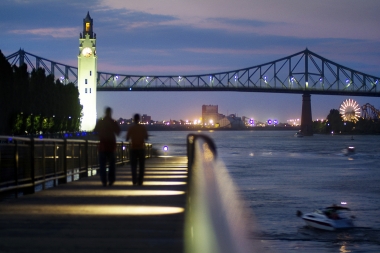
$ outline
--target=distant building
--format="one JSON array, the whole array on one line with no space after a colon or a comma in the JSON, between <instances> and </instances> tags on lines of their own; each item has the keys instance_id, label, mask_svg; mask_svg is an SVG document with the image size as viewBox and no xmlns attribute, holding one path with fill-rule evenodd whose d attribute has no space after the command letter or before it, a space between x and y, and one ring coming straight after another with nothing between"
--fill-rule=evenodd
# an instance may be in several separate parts
<instances>
[{"instance_id":1,"label":"distant building","mask_svg":"<svg viewBox=\"0 0 380 253\"><path fill-rule=\"evenodd\" d=\"M202 105L202 124L205 126L215 125L215 123L225 116L223 115L218 113L218 105Z\"/></svg>"},{"instance_id":2,"label":"distant building","mask_svg":"<svg viewBox=\"0 0 380 253\"><path fill-rule=\"evenodd\" d=\"M288 122L287 123L292 126L300 126L301 122L300 119L290 119L286 121Z\"/></svg>"},{"instance_id":3,"label":"distant building","mask_svg":"<svg viewBox=\"0 0 380 253\"><path fill-rule=\"evenodd\" d=\"M133 119L132 118L128 119L119 118L117 121L120 125L128 125L133 123Z\"/></svg>"},{"instance_id":4,"label":"distant building","mask_svg":"<svg viewBox=\"0 0 380 253\"><path fill-rule=\"evenodd\" d=\"M146 124L150 124L151 122L151 116L146 115L148 114L143 114L141 118L141 123Z\"/></svg>"},{"instance_id":5,"label":"distant building","mask_svg":"<svg viewBox=\"0 0 380 253\"><path fill-rule=\"evenodd\" d=\"M217 123L219 124L219 127L224 128L236 128L234 129L242 128L245 126L244 122L241 117L238 117L234 114L230 114L229 116L221 118Z\"/></svg>"}]
</instances>

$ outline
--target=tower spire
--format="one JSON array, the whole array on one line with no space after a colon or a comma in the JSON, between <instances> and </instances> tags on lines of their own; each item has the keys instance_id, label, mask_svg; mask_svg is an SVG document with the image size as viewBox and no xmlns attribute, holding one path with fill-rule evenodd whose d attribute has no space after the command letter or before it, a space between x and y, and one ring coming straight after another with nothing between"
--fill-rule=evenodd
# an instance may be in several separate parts
<instances>
[{"instance_id":1,"label":"tower spire","mask_svg":"<svg viewBox=\"0 0 380 253\"><path fill-rule=\"evenodd\" d=\"M84 39L87 33L88 34L90 39L92 39L94 38L93 27L93 20L90 15L88 10L88 12L86 16L83 21L83 35Z\"/></svg>"}]
</instances>

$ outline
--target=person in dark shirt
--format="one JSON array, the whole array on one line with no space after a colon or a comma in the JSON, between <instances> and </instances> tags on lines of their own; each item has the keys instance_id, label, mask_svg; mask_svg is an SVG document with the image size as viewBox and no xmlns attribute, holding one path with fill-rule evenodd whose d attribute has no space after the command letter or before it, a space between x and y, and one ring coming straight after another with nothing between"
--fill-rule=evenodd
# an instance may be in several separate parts
<instances>
[{"instance_id":1,"label":"person in dark shirt","mask_svg":"<svg viewBox=\"0 0 380 253\"><path fill-rule=\"evenodd\" d=\"M115 135L120 135L120 128L117 122L112 119L112 110L109 106L105 110L105 116L101 119L97 121L94 131L98 134L99 142L98 150L99 154L100 176L101 181L104 186L108 185L112 186L116 179L115 162L116 140ZM108 179L107 181L107 177L106 166L107 160L109 165Z\"/></svg>"},{"instance_id":2,"label":"person in dark shirt","mask_svg":"<svg viewBox=\"0 0 380 253\"><path fill-rule=\"evenodd\" d=\"M148 134L146 129L143 125L139 124L140 120L140 115L135 113L134 118L134 124L129 128L127 133L126 140L129 141L130 139L130 157L132 176L132 181L133 185L137 185L137 184L141 185L143 184L145 165L145 142L148 138ZM137 163L139 160L139 174L137 178Z\"/></svg>"}]
</instances>

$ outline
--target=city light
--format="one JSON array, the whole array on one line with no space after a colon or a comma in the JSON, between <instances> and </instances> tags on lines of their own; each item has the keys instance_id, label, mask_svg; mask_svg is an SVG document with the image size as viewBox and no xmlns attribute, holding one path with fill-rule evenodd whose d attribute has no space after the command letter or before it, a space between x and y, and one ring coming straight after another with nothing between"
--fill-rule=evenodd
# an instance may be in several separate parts
<instances>
[{"instance_id":1,"label":"city light","mask_svg":"<svg viewBox=\"0 0 380 253\"><path fill-rule=\"evenodd\" d=\"M300 119L291 119L287 120L288 124L292 125L293 126L299 126L300 124Z\"/></svg>"}]
</instances>

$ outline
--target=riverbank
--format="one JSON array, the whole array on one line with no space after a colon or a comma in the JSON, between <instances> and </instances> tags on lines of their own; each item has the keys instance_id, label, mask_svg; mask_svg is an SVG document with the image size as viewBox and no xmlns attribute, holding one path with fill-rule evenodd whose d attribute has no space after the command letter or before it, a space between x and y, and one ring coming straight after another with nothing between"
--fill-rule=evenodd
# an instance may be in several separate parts
<instances>
[{"instance_id":1,"label":"riverbank","mask_svg":"<svg viewBox=\"0 0 380 253\"><path fill-rule=\"evenodd\" d=\"M262 130L266 131L271 130L269 131L276 130L274 131L281 130L281 131L286 130L296 131L300 130L300 126L295 127L289 126L284 127L282 126L275 126L257 127L253 127L231 128L209 127L198 126L184 125L169 126L161 125L145 125L148 131L212 131L253 131L262 131ZM121 127L121 131L127 131L130 125L122 125Z\"/></svg>"}]
</instances>

